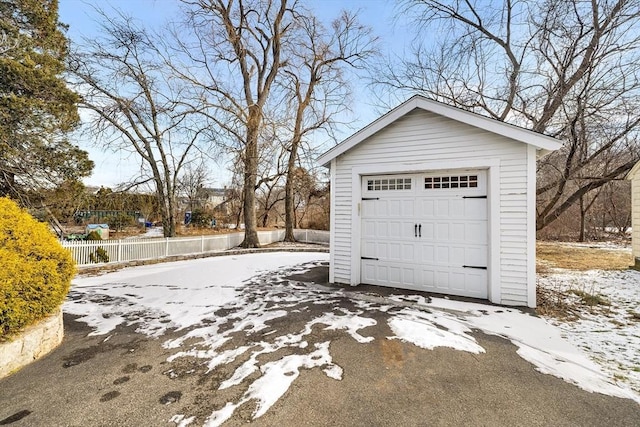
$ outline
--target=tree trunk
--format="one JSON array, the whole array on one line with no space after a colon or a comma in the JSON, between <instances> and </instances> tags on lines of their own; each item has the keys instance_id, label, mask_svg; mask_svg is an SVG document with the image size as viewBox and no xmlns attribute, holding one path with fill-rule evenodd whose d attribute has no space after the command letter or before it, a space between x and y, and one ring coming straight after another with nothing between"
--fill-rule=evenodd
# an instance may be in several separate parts
<instances>
[{"instance_id":1,"label":"tree trunk","mask_svg":"<svg viewBox=\"0 0 640 427\"><path fill-rule=\"evenodd\" d=\"M175 237L176 233L176 216L174 204L171 198L173 197L167 190L161 179L157 178L155 179L156 189L156 197L160 210L161 219L163 226L163 233L164 237Z\"/></svg>"},{"instance_id":2,"label":"tree trunk","mask_svg":"<svg viewBox=\"0 0 640 427\"><path fill-rule=\"evenodd\" d=\"M258 156L258 132L260 124L260 116L256 105L250 106L249 117L247 124L247 139L244 162L244 181L243 185L244 197L243 205L245 229L244 241L239 245L244 248L260 248L257 232L256 203L255 189L257 180Z\"/></svg>"},{"instance_id":3,"label":"tree trunk","mask_svg":"<svg viewBox=\"0 0 640 427\"><path fill-rule=\"evenodd\" d=\"M164 237L176 237L176 219L175 215L172 211L172 207L165 204L161 209L161 218L163 226L163 233Z\"/></svg>"},{"instance_id":4,"label":"tree trunk","mask_svg":"<svg viewBox=\"0 0 640 427\"><path fill-rule=\"evenodd\" d=\"M293 143L291 148L291 152L288 161L285 189L285 231L284 242L295 242L294 231L295 216L294 201L293 187L295 176L295 163L297 152L297 144Z\"/></svg>"},{"instance_id":5,"label":"tree trunk","mask_svg":"<svg viewBox=\"0 0 640 427\"><path fill-rule=\"evenodd\" d=\"M245 228L245 234L244 239L240 246L244 248L256 248L260 247L257 232L257 223L255 209L255 190L256 174L255 169L257 164L256 164L255 160L245 162L245 166L247 170L245 174L244 190L245 194L243 205L243 216ZM253 174L250 168L251 168L250 164L253 164Z\"/></svg>"},{"instance_id":6,"label":"tree trunk","mask_svg":"<svg viewBox=\"0 0 640 427\"><path fill-rule=\"evenodd\" d=\"M584 201L583 197L580 197L579 203L580 207L580 228L578 241L580 242L584 242L585 240L585 218L586 214L584 206Z\"/></svg>"},{"instance_id":7,"label":"tree trunk","mask_svg":"<svg viewBox=\"0 0 640 427\"><path fill-rule=\"evenodd\" d=\"M242 207L240 207L235 214L235 229L237 230L240 228L241 220L243 213Z\"/></svg>"}]
</instances>

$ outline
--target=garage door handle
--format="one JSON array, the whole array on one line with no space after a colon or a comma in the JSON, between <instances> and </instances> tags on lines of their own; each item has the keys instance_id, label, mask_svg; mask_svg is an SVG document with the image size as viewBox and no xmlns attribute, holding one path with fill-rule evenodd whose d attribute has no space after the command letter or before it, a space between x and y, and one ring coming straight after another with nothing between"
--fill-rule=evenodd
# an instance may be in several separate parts
<instances>
[{"instance_id":1,"label":"garage door handle","mask_svg":"<svg viewBox=\"0 0 640 427\"><path fill-rule=\"evenodd\" d=\"M468 265L464 265L461 267L465 268L480 269L487 270L487 267L485 266L474 266Z\"/></svg>"},{"instance_id":2,"label":"garage door handle","mask_svg":"<svg viewBox=\"0 0 640 427\"><path fill-rule=\"evenodd\" d=\"M418 225L416 224L414 224L414 237L418 237L417 231L418 227Z\"/></svg>"},{"instance_id":3,"label":"garage door handle","mask_svg":"<svg viewBox=\"0 0 640 427\"><path fill-rule=\"evenodd\" d=\"M421 224L419 224L418 227L418 237L421 237Z\"/></svg>"}]
</instances>

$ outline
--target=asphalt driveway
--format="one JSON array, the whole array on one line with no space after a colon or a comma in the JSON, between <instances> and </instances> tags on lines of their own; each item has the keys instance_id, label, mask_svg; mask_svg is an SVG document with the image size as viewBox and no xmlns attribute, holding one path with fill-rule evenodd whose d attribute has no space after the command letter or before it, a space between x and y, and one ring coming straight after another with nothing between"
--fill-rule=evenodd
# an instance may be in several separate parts
<instances>
[{"instance_id":1,"label":"asphalt driveway","mask_svg":"<svg viewBox=\"0 0 640 427\"><path fill-rule=\"evenodd\" d=\"M142 322L153 317L162 324L164 318L147 312L125 311L128 322L119 324L107 334L88 336L94 329L65 313L65 338L61 346L50 354L0 382L0 425L23 426L135 426L216 425L212 414L233 406L232 413L223 425L292 426L456 426L460 425L515 426L637 426L640 421L640 405L634 401L587 392L554 376L543 374L516 353L517 347L506 339L476 331L468 332L486 352L476 353L446 348L425 349L394 338L388 320L396 308L391 300L384 310L367 311L367 320L357 331L337 328L327 329L321 321L309 323L332 312L338 320L349 313L361 313L356 317L364 320L361 300L351 298L354 292L376 295L379 307L391 291L371 287L343 290L335 298L321 299L312 293L300 300L286 289L324 289L327 285L328 267L320 263L304 273L291 271L286 275L264 276L257 289L278 286L278 313L263 320L263 327L218 321L241 312L241 306L222 306L196 328L169 328L155 335L139 332ZM259 406L251 396L261 378L267 377L267 367L280 360L296 360L307 357L301 367L284 372L278 379L294 378L280 397L280 388L265 389L273 394L273 401L261 416L254 418ZM225 337L215 347L199 346L207 325ZM304 342L274 348L275 342L304 332ZM326 343L332 359L312 364L318 353ZM259 303L265 293L253 292L242 304ZM258 367L228 384L242 369L253 365ZM113 308L126 302L111 301ZM264 308L276 304L269 299ZM210 357L215 348L217 359ZM131 321L138 315L140 322Z\"/></svg>"}]
</instances>

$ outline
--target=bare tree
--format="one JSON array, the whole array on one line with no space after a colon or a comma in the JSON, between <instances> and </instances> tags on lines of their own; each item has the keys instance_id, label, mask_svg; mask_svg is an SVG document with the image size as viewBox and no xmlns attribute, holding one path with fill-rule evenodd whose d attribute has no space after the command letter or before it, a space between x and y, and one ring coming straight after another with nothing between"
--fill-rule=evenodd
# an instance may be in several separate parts
<instances>
[{"instance_id":1,"label":"bare tree","mask_svg":"<svg viewBox=\"0 0 640 427\"><path fill-rule=\"evenodd\" d=\"M285 60L282 55L283 45L289 34L293 19L292 8L296 7L296 1L277 0L183 0L188 18L187 26L176 32L179 53L188 64L187 68L173 59L172 68L185 80L195 84L199 89L194 95L190 107L207 117L226 134L231 144L235 146L243 165L243 211L245 227L245 235L241 247L258 247L256 208L256 195L261 137L265 124L265 113L272 96L272 88ZM192 31L193 38L185 36L184 31Z\"/></svg>"},{"instance_id":2,"label":"bare tree","mask_svg":"<svg viewBox=\"0 0 640 427\"><path fill-rule=\"evenodd\" d=\"M160 210L165 236L174 236L176 232L178 178L183 167L198 148L205 130L197 123L192 122L193 116L178 103L183 89L165 72L156 43L157 35L151 36L143 29L139 28L131 19L121 14L111 17L101 12L101 38L88 40L71 54L70 70L75 88L82 96L80 106L92 113L88 126L90 133L107 147L131 152L141 159L141 175L130 184L129 188L149 182L153 183Z\"/></svg>"},{"instance_id":3,"label":"bare tree","mask_svg":"<svg viewBox=\"0 0 640 427\"><path fill-rule=\"evenodd\" d=\"M274 215L272 214L284 199L283 178L286 174L286 153L282 148L283 144L279 137L280 123L271 121L273 114L269 114L264 118L269 121L262 136L265 141L262 143L259 151L258 178L256 185L258 212L262 227L267 227Z\"/></svg>"},{"instance_id":4,"label":"bare tree","mask_svg":"<svg viewBox=\"0 0 640 427\"><path fill-rule=\"evenodd\" d=\"M261 187L258 192L259 195L257 201L260 206L260 212L259 219L260 217L262 227L267 227L274 222L273 218L276 217L276 223L278 217L281 217L277 209L280 204L284 201L284 193L282 183L279 181L273 181L268 184Z\"/></svg>"},{"instance_id":5,"label":"bare tree","mask_svg":"<svg viewBox=\"0 0 640 427\"><path fill-rule=\"evenodd\" d=\"M191 162L184 165L183 170L177 181L177 192L187 199L188 206L191 210L202 207L203 200L207 198L206 190L205 188L209 181L209 173L204 162L195 163Z\"/></svg>"},{"instance_id":6,"label":"bare tree","mask_svg":"<svg viewBox=\"0 0 640 427\"><path fill-rule=\"evenodd\" d=\"M308 170L302 167L295 167L293 173L295 178L293 181L294 185L293 186L292 203L295 209L295 215L293 219L293 228L297 227L306 217L313 198L318 196L318 182L317 177Z\"/></svg>"},{"instance_id":7,"label":"bare tree","mask_svg":"<svg viewBox=\"0 0 640 427\"><path fill-rule=\"evenodd\" d=\"M346 109L351 87L345 76L346 69L360 69L375 52L376 39L372 34L371 29L359 23L355 14L345 11L326 28L311 12L302 9L295 12L296 24L293 30L297 36L288 56L286 66L283 67L284 77L280 82L288 99L287 110L293 112L291 120L290 139L284 144L288 154L285 187L285 241L295 241L293 231L295 220L294 192L296 175L296 166L301 145L307 138L321 130L331 134L336 121L336 116Z\"/></svg>"},{"instance_id":8,"label":"bare tree","mask_svg":"<svg viewBox=\"0 0 640 427\"><path fill-rule=\"evenodd\" d=\"M640 121L640 6L639 0L605 0L596 2L543 0L527 2L508 0L497 3L463 1L405 0L401 11L412 16L420 29L412 56L380 69L379 84L397 96L418 91L436 100L563 139L566 146L539 162L537 228L542 229L591 192L624 175L640 157L639 125Z\"/></svg>"},{"instance_id":9,"label":"bare tree","mask_svg":"<svg viewBox=\"0 0 640 427\"><path fill-rule=\"evenodd\" d=\"M233 167L230 171L232 174L230 186L226 188L223 204L216 208L222 215L223 219L227 226L231 225L233 220L234 227L229 227L231 228L240 229L241 219L243 215L243 202L244 198L243 193L243 177L241 161L239 160L233 164Z\"/></svg>"},{"instance_id":10,"label":"bare tree","mask_svg":"<svg viewBox=\"0 0 640 427\"><path fill-rule=\"evenodd\" d=\"M601 203L602 215L602 221L601 228L605 233L610 228L620 236L626 236L631 226L632 220L632 216L630 182L626 180L617 180L609 183L603 187L606 203Z\"/></svg>"}]
</instances>

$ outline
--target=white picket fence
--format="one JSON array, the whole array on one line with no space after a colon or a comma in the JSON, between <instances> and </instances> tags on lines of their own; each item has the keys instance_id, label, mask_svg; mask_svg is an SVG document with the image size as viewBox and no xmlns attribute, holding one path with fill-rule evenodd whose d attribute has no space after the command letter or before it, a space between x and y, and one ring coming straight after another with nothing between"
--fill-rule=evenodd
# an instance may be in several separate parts
<instances>
[{"instance_id":1,"label":"white picket fence","mask_svg":"<svg viewBox=\"0 0 640 427\"><path fill-rule=\"evenodd\" d=\"M98 263L104 263L104 259L97 258L97 252L101 247L108 258L108 262L120 262L153 259L171 256L186 255L227 250L238 246L244 238L244 232L193 237L159 238L133 239L94 241L62 241L62 246L70 250L78 266L94 265ZM329 232L314 230L294 230L294 237L300 242L310 243L329 244ZM258 236L261 246L284 240L284 230L274 230L272 231L259 231Z\"/></svg>"}]
</instances>

